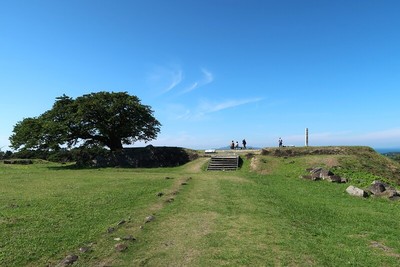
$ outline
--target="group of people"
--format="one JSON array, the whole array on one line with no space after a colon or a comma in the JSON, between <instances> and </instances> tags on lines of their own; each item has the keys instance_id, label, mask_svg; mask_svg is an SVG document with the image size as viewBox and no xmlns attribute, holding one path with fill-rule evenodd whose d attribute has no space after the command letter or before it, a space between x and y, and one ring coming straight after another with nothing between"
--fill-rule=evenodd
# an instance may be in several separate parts
<instances>
[{"instance_id":1,"label":"group of people","mask_svg":"<svg viewBox=\"0 0 400 267\"><path fill-rule=\"evenodd\" d=\"M240 147L239 148L239 144L237 140L236 143L232 140L230 145L230 149L246 149L246 145L247 143L245 139L242 140L242 145L244 146Z\"/></svg>"},{"instance_id":2,"label":"group of people","mask_svg":"<svg viewBox=\"0 0 400 267\"><path fill-rule=\"evenodd\" d=\"M239 146L239 142L237 140L236 142L232 140L230 145L230 149L246 149L246 145L247 143L245 139L243 139L242 142L242 147ZM283 147L283 141L281 137L279 137L278 141L278 145L279 147Z\"/></svg>"}]
</instances>

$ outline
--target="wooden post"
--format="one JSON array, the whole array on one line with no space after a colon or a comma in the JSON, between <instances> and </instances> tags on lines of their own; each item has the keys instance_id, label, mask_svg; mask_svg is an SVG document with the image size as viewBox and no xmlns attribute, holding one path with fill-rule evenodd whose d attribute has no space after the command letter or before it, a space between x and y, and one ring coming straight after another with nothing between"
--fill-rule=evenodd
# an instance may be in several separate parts
<instances>
[{"instance_id":1,"label":"wooden post","mask_svg":"<svg viewBox=\"0 0 400 267\"><path fill-rule=\"evenodd\" d=\"M305 146L308 147L308 128L305 128Z\"/></svg>"}]
</instances>

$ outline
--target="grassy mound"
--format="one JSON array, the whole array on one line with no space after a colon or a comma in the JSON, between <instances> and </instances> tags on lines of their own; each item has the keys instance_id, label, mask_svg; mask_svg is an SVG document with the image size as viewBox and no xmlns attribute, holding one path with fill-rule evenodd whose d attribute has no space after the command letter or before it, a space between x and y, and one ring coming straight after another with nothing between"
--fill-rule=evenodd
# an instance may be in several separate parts
<instances>
[{"instance_id":1,"label":"grassy mound","mask_svg":"<svg viewBox=\"0 0 400 267\"><path fill-rule=\"evenodd\" d=\"M277 157L292 158L307 157L309 167L315 167L319 165L329 168L336 174L341 175L358 182L364 184L372 182L374 180L380 180L395 185L400 185L400 164L397 162L389 158L378 153L370 147L344 146L339 146L335 147L295 147L273 148L267 148L262 150L260 154Z\"/></svg>"},{"instance_id":2,"label":"grassy mound","mask_svg":"<svg viewBox=\"0 0 400 267\"><path fill-rule=\"evenodd\" d=\"M204 167L209 158L201 157L178 167L150 168L125 168L71 169L64 165L47 162L43 162L26 165L0 164L0 266L56 266L68 257L77 259L72 266L400 266L400 245L398 223L400 219L400 201L390 201L386 199L360 198L349 196L345 191L347 184L336 184L299 179L306 168L320 166L361 176L374 169L377 176L384 176L387 169L398 170L398 165L365 148L343 148L353 152L337 154L307 154L292 156L259 155L245 156L240 170L229 172L207 172ZM125 247L120 252L116 247Z\"/></svg>"}]
</instances>

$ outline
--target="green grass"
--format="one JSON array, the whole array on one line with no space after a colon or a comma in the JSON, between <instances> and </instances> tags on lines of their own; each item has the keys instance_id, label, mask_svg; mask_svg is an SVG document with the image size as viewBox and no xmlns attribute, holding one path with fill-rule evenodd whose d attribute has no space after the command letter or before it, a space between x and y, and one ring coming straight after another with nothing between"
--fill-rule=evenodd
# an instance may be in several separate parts
<instances>
[{"instance_id":1,"label":"green grass","mask_svg":"<svg viewBox=\"0 0 400 267\"><path fill-rule=\"evenodd\" d=\"M206 159L202 158L181 167L161 169L111 169L71 170L58 165L45 163L26 166L0 165L0 266L43 266L47 264L54 266L70 253L74 253L80 257L74 266L308 266L396 266L400 265L399 214L400 203L382 199L362 199L349 196L345 192L346 184L334 184L322 181L314 182L298 178L307 167L342 161L335 156L300 156L292 158L283 158L257 155L255 160L244 158L242 169L235 172L208 172L203 169ZM113 247L119 242L129 245L125 252L116 252ZM132 234L137 241L116 241L113 239ZM90 246L91 252L81 254L78 249L82 246ZM144 218L153 213L156 220L144 224ZM107 227L116 227L116 232L107 233ZM119 226L115 225L123 219L128 222ZM157 192L164 192L164 196L158 197ZM363 171L357 166L356 173ZM347 165L345 171L351 170ZM165 201L173 198L172 202Z\"/></svg>"}]
</instances>

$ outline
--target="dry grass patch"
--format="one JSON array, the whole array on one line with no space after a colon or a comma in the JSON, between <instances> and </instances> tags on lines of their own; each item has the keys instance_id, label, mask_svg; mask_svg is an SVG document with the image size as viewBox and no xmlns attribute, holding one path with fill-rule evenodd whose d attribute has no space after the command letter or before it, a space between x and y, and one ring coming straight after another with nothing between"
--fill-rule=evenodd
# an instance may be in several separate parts
<instances>
[{"instance_id":1,"label":"dry grass patch","mask_svg":"<svg viewBox=\"0 0 400 267\"><path fill-rule=\"evenodd\" d=\"M308 166L312 167L321 166L319 167L331 168L339 165L338 157L336 156L308 156L310 157L305 157L305 162Z\"/></svg>"}]
</instances>

